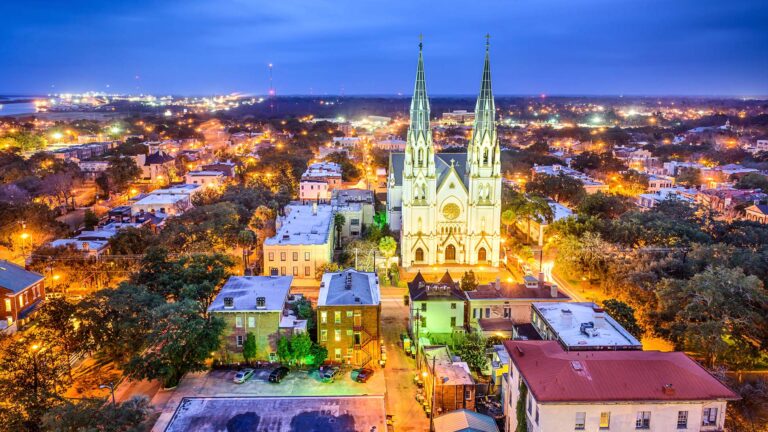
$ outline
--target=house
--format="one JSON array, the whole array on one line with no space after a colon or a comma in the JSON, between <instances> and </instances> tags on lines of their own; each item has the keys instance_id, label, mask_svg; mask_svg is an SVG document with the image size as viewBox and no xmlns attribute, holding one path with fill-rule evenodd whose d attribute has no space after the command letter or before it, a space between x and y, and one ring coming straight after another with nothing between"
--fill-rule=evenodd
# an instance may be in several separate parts
<instances>
[{"instance_id":1,"label":"house","mask_svg":"<svg viewBox=\"0 0 768 432\"><path fill-rule=\"evenodd\" d=\"M436 416L459 409L475 410L476 383L471 374L467 363L453 356L448 347L442 346L424 346L421 352L420 376L423 381L424 395L423 402L428 412Z\"/></svg>"},{"instance_id":2,"label":"house","mask_svg":"<svg viewBox=\"0 0 768 432\"><path fill-rule=\"evenodd\" d=\"M225 174L219 171L189 171L185 177L185 183L190 184L199 185L207 187L218 187L222 186L225 180Z\"/></svg>"},{"instance_id":3,"label":"house","mask_svg":"<svg viewBox=\"0 0 768 432\"><path fill-rule=\"evenodd\" d=\"M44 301L45 297L44 276L40 274L26 270L22 267L5 260L0 260L0 291L3 297L2 307L4 320L0 322L0 331L8 333L14 333L27 323Z\"/></svg>"},{"instance_id":4,"label":"house","mask_svg":"<svg viewBox=\"0 0 768 432\"><path fill-rule=\"evenodd\" d=\"M242 361L243 345L249 333L254 333L257 348L254 360L262 360L277 361L277 342L280 337L307 332L307 320L298 320L288 306L290 289L293 277L289 276L233 276L228 279L208 309L208 313L224 320L226 325L222 335L223 344L216 356L228 361Z\"/></svg>"},{"instance_id":5,"label":"house","mask_svg":"<svg viewBox=\"0 0 768 432\"><path fill-rule=\"evenodd\" d=\"M201 166L203 171L217 171L223 173L226 178L234 178L236 169L236 163L229 161L218 161L213 163Z\"/></svg>"},{"instance_id":6,"label":"house","mask_svg":"<svg viewBox=\"0 0 768 432\"><path fill-rule=\"evenodd\" d=\"M534 302L531 309L531 323L543 340L553 340L559 342L566 351L626 350L642 350L642 344L601 308L597 304L589 302Z\"/></svg>"},{"instance_id":7,"label":"house","mask_svg":"<svg viewBox=\"0 0 768 432\"><path fill-rule=\"evenodd\" d=\"M339 164L331 162L312 163L302 175L300 181L300 190L299 197L301 201L314 200L320 201L321 200L326 201L331 199L331 192L336 189L341 187L342 179L342 170Z\"/></svg>"},{"instance_id":8,"label":"house","mask_svg":"<svg viewBox=\"0 0 768 432\"><path fill-rule=\"evenodd\" d=\"M539 175L546 175L553 176L564 175L579 180L582 184L587 194L593 194L600 191L607 192L609 188L607 184L592 178L585 174L577 170L557 164L546 166L538 165L534 165L532 169L532 177Z\"/></svg>"},{"instance_id":9,"label":"house","mask_svg":"<svg viewBox=\"0 0 768 432\"><path fill-rule=\"evenodd\" d=\"M265 274L274 276L290 274L300 279L315 279L319 267L331 261L334 247L333 213L331 205L319 205L315 204L309 205L286 205L284 216L278 216L276 223L277 234L263 242L264 270Z\"/></svg>"},{"instance_id":10,"label":"house","mask_svg":"<svg viewBox=\"0 0 768 432\"><path fill-rule=\"evenodd\" d=\"M518 218L515 223L515 226L522 232L528 234L532 241L536 241L540 247L544 245L544 243L546 230L550 223L543 219L537 218ZM573 215L573 211L569 208L561 204L549 199L548 204L552 211L553 218L552 221L553 223L569 217Z\"/></svg>"},{"instance_id":11,"label":"house","mask_svg":"<svg viewBox=\"0 0 768 432\"><path fill-rule=\"evenodd\" d=\"M437 416L434 420L434 432L500 432L494 419L486 415L465 409L460 409Z\"/></svg>"},{"instance_id":12,"label":"house","mask_svg":"<svg viewBox=\"0 0 768 432\"><path fill-rule=\"evenodd\" d=\"M746 190L732 189L719 189L703 190L698 192L695 199L705 209L710 210L716 213L725 220L729 221L744 216L744 209L749 206L753 205L764 204L768 199L768 195L758 189Z\"/></svg>"},{"instance_id":13,"label":"house","mask_svg":"<svg viewBox=\"0 0 768 432\"><path fill-rule=\"evenodd\" d=\"M675 178L670 176L654 175L648 175L648 192L656 192L660 190L665 189L673 188L675 184Z\"/></svg>"},{"instance_id":14,"label":"house","mask_svg":"<svg viewBox=\"0 0 768 432\"><path fill-rule=\"evenodd\" d=\"M634 351L600 351L592 352L566 351L557 341L504 341L510 357L510 369L503 384L506 431L516 431L519 416L523 415L529 432L585 430L608 430L625 431L634 430L673 431L723 431L727 402L738 399L737 395L682 352Z\"/></svg>"},{"instance_id":15,"label":"house","mask_svg":"<svg viewBox=\"0 0 768 432\"><path fill-rule=\"evenodd\" d=\"M466 333L465 308L466 294L459 286L459 282L454 282L447 271L438 282L427 282L419 270L412 281L408 283L409 299L409 332L417 342L424 337L434 342L449 342L458 334Z\"/></svg>"},{"instance_id":16,"label":"house","mask_svg":"<svg viewBox=\"0 0 768 432\"><path fill-rule=\"evenodd\" d=\"M150 222L147 220L134 222L113 221L96 229L83 231L73 238L61 239L54 240L49 244L53 247L71 247L80 251L85 255L91 257L97 257L109 252L109 240L116 235L120 230L128 228L139 228Z\"/></svg>"},{"instance_id":17,"label":"house","mask_svg":"<svg viewBox=\"0 0 768 432\"><path fill-rule=\"evenodd\" d=\"M375 363L381 360L381 328L380 319L381 315L380 292L378 277L374 272L360 272L353 269L348 269L343 271L323 274L317 304L317 318L318 342L328 349L328 359L334 362L348 364L360 367Z\"/></svg>"},{"instance_id":18,"label":"house","mask_svg":"<svg viewBox=\"0 0 768 432\"><path fill-rule=\"evenodd\" d=\"M694 203L694 198L697 192L695 189L688 189L678 186L671 188L663 188L651 193L646 193L638 195L636 199L636 203L641 210L647 210L653 208L659 203L666 200L678 200L689 203Z\"/></svg>"},{"instance_id":19,"label":"house","mask_svg":"<svg viewBox=\"0 0 768 432\"><path fill-rule=\"evenodd\" d=\"M180 193L176 194L170 193L151 193L138 200L131 205L131 211L133 215L138 215L146 213L164 216L176 216L184 213L192 206L191 203L190 195L186 193Z\"/></svg>"},{"instance_id":20,"label":"house","mask_svg":"<svg viewBox=\"0 0 768 432\"><path fill-rule=\"evenodd\" d=\"M503 282L499 279L488 284L480 285L473 291L466 291L467 303L468 325L471 331L481 332L485 337L498 336L509 338L513 337L514 325L529 323L531 319L531 305L535 302L560 302L569 301L570 297L558 289L557 285L551 284L544 281L544 275L541 273L539 280L532 276L526 278L525 283Z\"/></svg>"},{"instance_id":21,"label":"house","mask_svg":"<svg viewBox=\"0 0 768 432\"><path fill-rule=\"evenodd\" d=\"M749 221L758 222L764 224L768 224L768 205L762 204L756 204L751 206L750 206L745 209L745 215L744 219Z\"/></svg>"},{"instance_id":22,"label":"house","mask_svg":"<svg viewBox=\"0 0 768 432\"><path fill-rule=\"evenodd\" d=\"M345 243L353 239L361 237L364 226L372 226L375 207L375 200L373 191L362 189L337 189L332 192L331 204L336 214L341 214L344 218L344 224L341 230L341 242Z\"/></svg>"},{"instance_id":23,"label":"house","mask_svg":"<svg viewBox=\"0 0 768 432\"><path fill-rule=\"evenodd\" d=\"M136 163L142 170L142 178L143 178L152 182L158 182L162 183L168 181L170 170L174 168L175 162L175 158L164 151L157 151L146 155L142 154L135 156Z\"/></svg>"}]
</instances>

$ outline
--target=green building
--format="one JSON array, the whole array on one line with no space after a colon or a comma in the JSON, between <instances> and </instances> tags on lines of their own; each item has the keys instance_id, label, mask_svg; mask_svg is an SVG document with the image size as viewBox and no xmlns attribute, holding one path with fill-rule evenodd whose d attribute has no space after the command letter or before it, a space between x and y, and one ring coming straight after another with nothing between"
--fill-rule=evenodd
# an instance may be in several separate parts
<instances>
[{"instance_id":1,"label":"green building","mask_svg":"<svg viewBox=\"0 0 768 432\"><path fill-rule=\"evenodd\" d=\"M460 288L458 282L454 282L447 271L438 282L427 282L420 271L408 285L410 302L409 323L409 330L415 340L426 337L434 344L448 342L457 334L464 334L466 330L465 311L466 294Z\"/></svg>"}]
</instances>

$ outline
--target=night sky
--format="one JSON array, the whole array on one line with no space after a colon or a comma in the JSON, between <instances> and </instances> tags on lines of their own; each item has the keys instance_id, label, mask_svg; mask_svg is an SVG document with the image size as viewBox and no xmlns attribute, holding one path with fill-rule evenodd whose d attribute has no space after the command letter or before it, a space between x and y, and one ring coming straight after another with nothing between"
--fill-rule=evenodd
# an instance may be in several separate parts
<instances>
[{"instance_id":1,"label":"night sky","mask_svg":"<svg viewBox=\"0 0 768 432\"><path fill-rule=\"evenodd\" d=\"M268 63L273 62L277 94L411 94L414 77L419 33L424 33L424 51L428 90L431 95L474 94L479 88L486 33L490 33L495 94L608 95L768 95L768 0L447 0L430 2L411 0L90 0L1 0L0 5L0 94L95 91L167 94L266 93L268 86Z\"/></svg>"}]
</instances>

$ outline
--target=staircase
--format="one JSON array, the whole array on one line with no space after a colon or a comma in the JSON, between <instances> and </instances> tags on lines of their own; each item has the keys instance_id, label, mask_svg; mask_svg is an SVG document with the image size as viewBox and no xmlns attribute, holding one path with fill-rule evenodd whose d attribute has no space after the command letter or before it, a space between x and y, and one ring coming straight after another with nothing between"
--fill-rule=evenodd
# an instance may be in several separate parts
<instances>
[{"instance_id":1,"label":"staircase","mask_svg":"<svg viewBox=\"0 0 768 432\"><path fill-rule=\"evenodd\" d=\"M367 330L362 326L353 326L353 330L360 333L360 343L354 345L354 347L359 366L364 367L370 363L376 356L377 358L376 351L370 351L374 349L381 350L377 340L373 338Z\"/></svg>"}]
</instances>

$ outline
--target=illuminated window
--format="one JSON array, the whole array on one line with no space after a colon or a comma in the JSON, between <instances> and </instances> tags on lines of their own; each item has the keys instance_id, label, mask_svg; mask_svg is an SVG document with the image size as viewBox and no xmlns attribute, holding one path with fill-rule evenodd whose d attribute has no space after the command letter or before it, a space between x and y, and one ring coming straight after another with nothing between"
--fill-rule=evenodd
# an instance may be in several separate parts
<instances>
[{"instance_id":1,"label":"illuminated window","mask_svg":"<svg viewBox=\"0 0 768 432\"><path fill-rule=\"evenodd\" d=\"M321 322L322 324L326 324L327 322L327 313L326 311L322 311L320 315L321 317Z\"/></svg>"},{"instance_id":2,"label":"illuminated window","mask_svg":"<svg viewBox=\"0 0 768 432\"><path fill-rule=\"evenodd\" d=\"M341 340L341 331L340 329L336 329L335 331L334 329L334 340L338 342L339 341Z\"/></svg>"},{"instance_id":3,"label":"illuminated window","mask_svg":"<svg viewBox=\"0 0 768 432\"><path fill-rule=\"evenodd\" d=\"M320 340L324 342L327 341L327 330L323 329L322 329L320 333Z\"/></svg>"},{"instance_id":4,"label":"illuminated window","mask_svg":"<svg viewBox=\"0 0 768 432\"><path fill-rule=\"evenodd\" d=\"M600 419L599 427L602 429L606 429L610 428L610 412L601 412Z\"/></svg>"},{"instance_id":5,"label":"illuminated window","mask_svg":"<svg viewBox=\"0 0 768 432\"><path fill-rule=\"evenodd\" d=\"M247 319L247 324L249 328L253 328L256 326L255 321L255 317L251 316L250 315Z\"/></svg>"},{"instance_id":6,"label":"illuminated window","mask_svg":"<svg viewBox=\"0 0 768 432\"><path fill-rule=\"evenodd\" d=\"M236 328L242 328L243 326L243 320L242 316L236 316L236 325L235 323Z\"/></svg>"},{"instance_id":7,"label":"illuminated window","mask_svg":"<svg viewBox=\"0 0 768 432\"><path fill-rule=\"evenodd\" d=\"M334 323L337 324L341 323L341 312L339 311L335 311L334 314Z\"/></svg>"}]
</instances>

